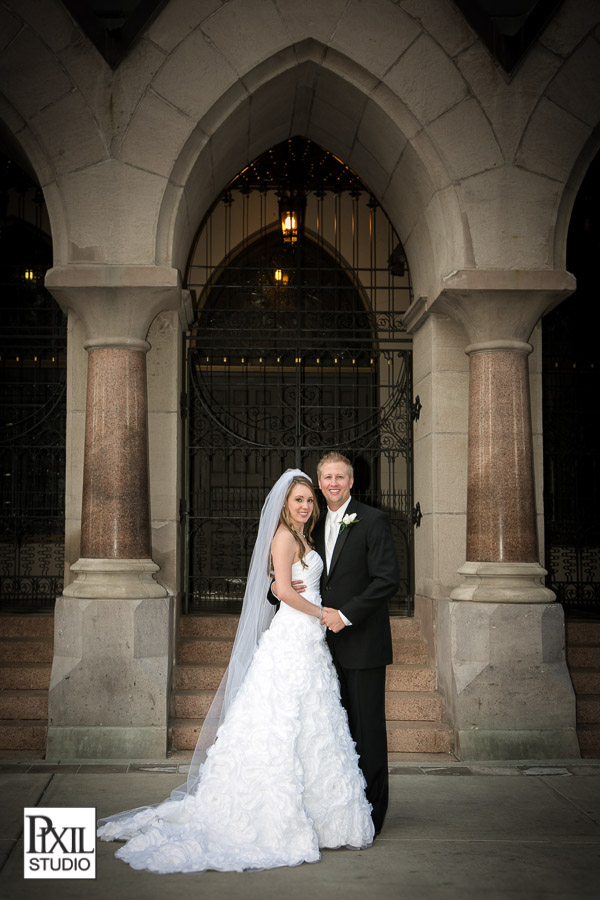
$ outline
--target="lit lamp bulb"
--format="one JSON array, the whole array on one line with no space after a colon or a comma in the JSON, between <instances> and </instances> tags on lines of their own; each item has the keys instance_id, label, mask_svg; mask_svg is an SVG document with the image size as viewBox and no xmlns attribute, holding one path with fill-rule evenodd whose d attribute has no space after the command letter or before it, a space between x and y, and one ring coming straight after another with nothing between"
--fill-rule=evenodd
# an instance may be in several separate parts
<instances>
[{"instance_id":1,"label":"lit lamp bulb","mask_svg":"<svg viewBox=\"0 0 600 900\"><path fill-rule=\"evenodd\" d=\"M292 211L287 211L282 214L281 225L283 239L285 243L295 243L297 240L298 231L297 226L297 218Z\"/></svg>"},{"instance_id":2,"label":"lit lamp bulb","mask_svg":"<svg viewBox=\"0 0 600 900\"><path fill-rule=\"evenodd\" d=\"M283 274L282 270L279 268L277 269L276 269L274 273L274 277L276 282L281 282L283 278Z\"/></svg>"},{"instance_id":3,"label":"lit lamp bulb","mask_svg":"<svg viewBox=\"0 0 600 900\"><path fill-rule=\"evenodd\" d=\"M279 203L280 217L280 226L284 243L289 244L295 244L298 240L299 234L302 228L305 203L305 197L301 194L281 196Z\"/></svg>"},{"instance_id":4,"label":"lit lamp bulb","mask_svg":"<svg viewBox=\"0 0 600 900\"><path fill-rule=\"evenodd\" d=\"M285 217L283 225L284 234L292 234L297 231L297 223L296 218L291 212Z\"/></svg>"}]
</instances>

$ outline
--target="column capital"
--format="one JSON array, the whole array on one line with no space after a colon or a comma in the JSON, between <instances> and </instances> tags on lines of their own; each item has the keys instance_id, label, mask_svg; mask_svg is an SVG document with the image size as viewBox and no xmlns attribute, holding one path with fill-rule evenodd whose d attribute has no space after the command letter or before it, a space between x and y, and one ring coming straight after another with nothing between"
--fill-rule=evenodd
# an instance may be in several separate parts
<instances>
[{"instance_id":1,"label":"column capital","mask_svg":"<svg viewBox=\"0 0 600 900\"><path fill-rule=\"evenodd\" d=\"M164 310L179 310L185 328L189 322L191 307L188 291L182 289L180 275L177 269L165 266L66 265L54 267L46 273L45 285L65 312L72 311L81 319L86 330L86 349L102 347L118 347L147 350L146 336L153 319Z\"/></svg>"},{"instance_id":2,"label":"column capital","mask_svg":"<svg viewBox=\"0 0 600 900\"><path fill-rule=\"evenodd\" d=\"M525 356L529 356L533 349L531 344L522 341L512 340L507 338L505 339L482 341L468 345L465 349L466 355L470 356L476 353L500 351L510 351L519 353Z\"/></svg>"},{"instance_id":3,"label":"column capital","mask_svg":"<svg viewBox=\"0 0 600 900\"><path fill-rule=\"evenodd\" d=\"M525 344L541 316L552 309L576 289L575 277L565 270L485 270L471 269L451 272L442 279L432 297L416 299L404 316L406 327L413 332L419 328L430 314L448 315L464 327L471 346L487 342L509 341Z\"/></svg>"}]
</instances>

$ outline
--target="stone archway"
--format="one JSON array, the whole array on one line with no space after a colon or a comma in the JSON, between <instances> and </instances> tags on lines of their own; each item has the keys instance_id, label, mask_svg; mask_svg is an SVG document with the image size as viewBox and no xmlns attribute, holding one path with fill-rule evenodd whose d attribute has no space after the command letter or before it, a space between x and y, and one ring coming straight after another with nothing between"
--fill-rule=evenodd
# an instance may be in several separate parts
<instances>
[{"instance_id":1,"label":"stone archway","mask_svg":"<svg viewBox=\"0 0 600 900\"><path fill-rule=\"evenodd\" d=\"M160 560L169 590L177 590L173 559L177 542L177 374L180 322L186 316L186 298L178 280L198 222L223 185L251 159L276 141L296 133L316 139L354 167L385 205L407 252L416 298L409 321L416 338L420 383L429 394L419 424L422 454L417 478L428 508L421 531L421 590L438 610L446 603L464 554L467 375L463 365L465 344L473 352L529 353L528 336L542 310L572 289L570 278L552 268L562 260L553 243L558 207L571 171L598 118L595 90L597 13L567 0L508 83L451 1L432 5L378 0L327 5L235 0L207 12L203 5L168 3L121 66L112 72L59 2L44 5L43 16L13 0L4 4L2 117L29 150L53 214L56 258L48 283L70 316L70 359L77 401L70 408L72 479L69 563L78 556L86 350L129 359L149 351L151 550ZM77 686L93 675L87 646L75 663L64 647L57 650L55 690L57 717L66 730L74 709L83 735L96 727L77 706ZM160 653L139 637L140 614L133 630L144 653L169 659L168 616L160 620ZM120 741L133 737L115 702L105 701ZM447 672L448 701L460 705L459 676L450 663ZM162 741L163 725L147 708L144 715ZM161 664L155 668L154 696L161 707ZM71 644L84 646L88 627L74 616L82 628ZM104 389L116 373L105 368L98 381ZM146 418L140 387L136 408ZM453 657L452 637L445 637L446 652ZM105 485L118 495L114 478ZM111 649L116 627L106 635Z\"/></svg>"},{"instance_id":2,"label":"stone archway","mask_svg":"<svg viewBox=\"0 0 600 900\"><path fill-rule=\"evenodd\" d=\"M297 465L314 477L319 458L326 449L346 452L355 467L354 497L386 511L391 521L401 578L398 593L389 606L393 614L411 614L413 593L412 404L411 341L401 323L412 296L409 272L399 237L369 189L354 172L317 144L295 137L268 150L227 185L201 226L190 257L186 283L194 297L195 319L185 338L186 356L184 398L186 492L182 506L184 571L183 612L239 611L262 499L284 468ZM280 225L278 199L294 191L303 198L299 232L285 242Z\"/></svg>"},{"instance_id":3,"label":"stone archway","mask_svg":"<svg viewBox=\"0 0 600 900\"><path fill-rule=\"evenodd\" d=\"M374 77L350 59L330 52L314 40L305 40L301 45L281 51L246 76L253 84L253 92L230 91L220 100L220 115L216 122L212 111L189 138L176 163L161 209L157 232L157 260L184 267L190 242L213 198L237 172L279 140L297 134L322 144L359 174L388 212L406 250L418 293L430 292L437 272L464 262L462 218L456 194L440 157L429 141L411 142L410 136L419 131L419 123L383 83L374 89ZM277 123L276 127L263 127L267 116Z\"/></svg>"}]
</instances>

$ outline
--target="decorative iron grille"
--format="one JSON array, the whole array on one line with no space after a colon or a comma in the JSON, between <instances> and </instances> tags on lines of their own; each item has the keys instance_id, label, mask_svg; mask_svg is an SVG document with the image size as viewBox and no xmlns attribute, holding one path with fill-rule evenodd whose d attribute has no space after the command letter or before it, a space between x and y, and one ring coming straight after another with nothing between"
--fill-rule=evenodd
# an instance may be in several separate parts
<instances>
[{"instance_id":1,"label":"decorative iron grille","mask_svg":"<svg viewBox=\"0 0 600 900\"><path fill-rule=\"evenodd\" d=\"M600 457L597 438L596 411L600 389L596 330L589 325L597 319L597 280L596 265L600 248L600 220L598 201L600 194L600 153L588 171L575 202L568 236L567 266L577 276L577 291L543 319L544 518L545 534L545 565L548 571L547 585L554 591L569 617L600 618L600 526L598 512L600 501Z\"/></svg>"},{"instance_id":2,"label":"decorative iron grille","mask_svg":"<svg viewBox=\"0 0 600 900\"><path fill-rule=\"evenodd\" d=\"M600 616L600 528L598 522L598 506L600 479L598 453L593 436L594 424L589 418L590 409L596 405L599 389L597 369L584 363L574 368L572 362L563 361L551 372L547 372L544 379L545 500L546 564L549 574L548 585L571 616Z\"/></svg>"},{"instance_id":3,"label":"decorative iron grille","mask_svg":"<svg viewBox=\"0 0 600 900\"><path fill-rule=\"evenodd\" d=\"M317 460L327 449L338 449L350 456L355 468L354 496L390 514L403 581L392 611L407 614L413 611L411 345L400 320L410 301L410 284L398 238L381 209L351 171L311 142L294 141L271 152L234 180L204 222L191 258L187 282L197 303L197 318L186 338L187 389L181 409L186 419L186 497L181 506L186 535L184 612L239 611L262 503L272 484L287 467L299 466L315 477ZM302 183L306 198L303 238L292 247L284 245L277 222L277 197ZM299 160L304 160L304 175L299 175Z\"/></svg>"},{"instance_id":4,"label":"decorative iron grille","mask_svg":"<svg viewBox=\"0 0 600 900\"><path fill-rule=\"evenodd\" d=\"M2 463L0 487L0 594L2 611L53 609L55 597L62 592L64 565L65 421L66 399L66 321L56 302L39 283L17 285L12 281L2 283L2 327L0 337L0 379L2 383L2 398L0 402L0 456Z\"/></svg>"}]
</instances>

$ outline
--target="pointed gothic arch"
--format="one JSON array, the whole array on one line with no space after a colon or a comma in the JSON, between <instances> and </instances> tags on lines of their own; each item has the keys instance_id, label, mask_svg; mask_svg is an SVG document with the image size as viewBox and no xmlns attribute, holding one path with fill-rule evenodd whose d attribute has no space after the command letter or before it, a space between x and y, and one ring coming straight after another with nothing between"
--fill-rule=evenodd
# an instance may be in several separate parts
<instances>
[{"instance_id":1,"label":"pointed gothic arch","mask_svg":"<svg viewBox=\"0 0 600 900\"><path fill-rule=\"evenodd\" d=\"M314 477L318 459L326 449L338 449L348 454L355 466L355 495L386 510L392 519L404 580L393 610L406 613L412 610L412 403L411 342L399 320L411 297L410 281L399 239L381 207L352 171L316 145L299 138L274 148L237 177L214 205L198 234L188 268L188 285L196 300L196 318L186 338L187 485L185 519L187 527L184 610L236 610L239 605L262 500L270 485L286 467L301 466ZM284 244L277 220L279 195L295 181L284 164L292 156L321 161L319 171L310 175L304 166L303 189L307 202L303 237L291 248Z\"/></svg>"}]
</instances>

